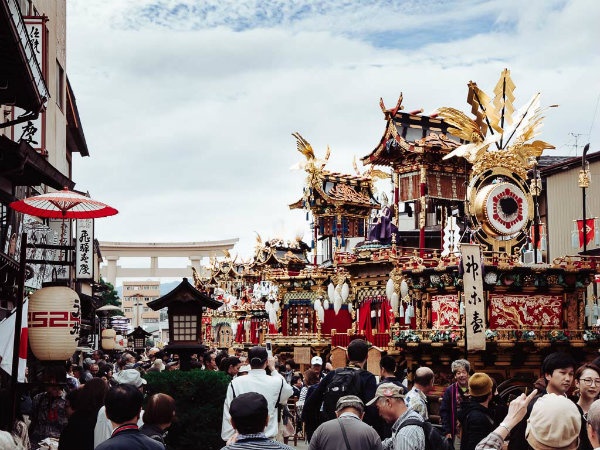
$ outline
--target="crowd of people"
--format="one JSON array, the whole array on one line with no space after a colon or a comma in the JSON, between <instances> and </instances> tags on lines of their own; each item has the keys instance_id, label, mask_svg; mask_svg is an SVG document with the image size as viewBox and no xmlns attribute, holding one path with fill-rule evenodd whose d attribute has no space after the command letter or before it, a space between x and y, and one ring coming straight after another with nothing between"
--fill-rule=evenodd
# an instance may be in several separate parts
<instances>
[{"instance_id":1,"label":"crowd of people","mask_svg":"<svg viewBox=\"0 0 600 450\"><path fill-rule=\"evenodd\" d=\"M420 367L413 371L410 390L405 376L398 377L395 358L388 356L381 357L379 380L365 368L369 346L367 342L356 338L347 348L347 367L332 370L318 355L311 362L311 367L303 373L296 372L292 361L279 368L274 358L269 358L263 347L254 347L249 353L250 370L247 377L233 379L229 386L223 414L222 437L228 444L225 449L238 450L259 448L290 449L280 441L284 414L277 414L278 408L284 411L291 399L297 414L296 433L303 433L311 450L339 450L362 449L409 450L449 449L462 450L526 450L575 449L590 450L600 448L600 372L599 361L579 364L566 352L550 353L543 361L541 369L542 377L535 382L536 389L523 388L525 392L515 398L501 399L494 379L484 372L472 372L470 362L462 358L451 363L453 382L445 388L440 398L439 423L432 424L439 416L432 416L428 400L434 393L435 374L430 367ZM243 418L252 416L255 420L251 428L247 428ZM246 401L248 395L261 400ZM251 403L253 408L243 409Z\"/></svg>"},{"instance_id":2,"label":"crowd of people","mask_svg":"<svg viewBox=\"0 0 600 450\"><path fill-rule=\"evenodd\" d=\"M293 360L280 361L260 345L243 352L241 348L233 354L211 348L191 362L193 368L222 372L230 378L223 406L221 436L226 450L263 449L289 450L288 439L292 436L304 438L312 450L431 450L499 450L600 449L600 360L579 364L566 352L550 353L543 361L540 378L533 389L507 402L500 399L495 380L486 373L472 371L469 361L462 359L451 362L453 382L445 388L440 399L439 416L433 415L428 400L434 392L435 374L430 367L420 367L412 372L410 387L405 374L398 375L396 360L390 356L381 357L379 378L365 368L370 345L365 340L355 339L347 346L347 366L335 369L319 356L314 356L308 369L301 374ZM161 392L144 399L145 372L179 369L177 357L152 347L142 357L132 352L124 352L113 361L98 349L81 364L71 363L66 367L66 382L51 370L44 372L43 390L20 404L24 422L17 422L14 433L0 432L0 449L35 449L48 440L58 441L58 450L166 449L165 437L176 415L175 399Z\"/></svg>"}]
</instances>

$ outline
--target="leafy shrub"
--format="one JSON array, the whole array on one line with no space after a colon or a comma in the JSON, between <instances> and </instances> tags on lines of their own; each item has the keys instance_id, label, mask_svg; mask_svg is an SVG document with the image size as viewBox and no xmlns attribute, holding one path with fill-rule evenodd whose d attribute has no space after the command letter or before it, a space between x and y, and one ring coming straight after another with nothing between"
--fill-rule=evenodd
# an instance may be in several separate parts
<instances>
[{"instance_id":1,"label":"leafy shrub","mask_svg":"<svg viewBox=\"0 0 600 450\"><path fill-rule=\"evenodd\" d=\"M220 437L224 399L230 379L224 372L204 371L195 369L190 371L176 371L148 372L144 377L148 383L147 390L149 395L160 392L170 395L175 399L177 420L172 424L166 440L168 450L194 450L201 448L205 450L217 450L222 448L224 444Z\"/></svg>"}]
</instances>

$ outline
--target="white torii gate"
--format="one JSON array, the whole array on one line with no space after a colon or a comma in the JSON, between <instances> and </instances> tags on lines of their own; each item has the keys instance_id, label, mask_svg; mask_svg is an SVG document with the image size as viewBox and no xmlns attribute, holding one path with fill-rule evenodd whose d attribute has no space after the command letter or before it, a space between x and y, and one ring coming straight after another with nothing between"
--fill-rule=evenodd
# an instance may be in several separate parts
<instances>
[{"instance_id":1,"label":"white torii gate","mask_svg":"<svg viewBox=\"0 0 600 450\"><path fill-rule=\"evenodd\" d=\"M240 238L227 239L229 240L197 242L163 243L104 242L100 242L100 251L103 259L107 264L99 269L103 279L115 286L117 278L169 277L173 278L192 277L192 266L200 272L202 258L206 257L223 255L223 250L231 250ZM158 257L186 257L190 259L191 265L185 268L158 268ZM121 257L149 257L151 263L149 268L124 268L116 264Z\"/></svg>"}]
</instances>

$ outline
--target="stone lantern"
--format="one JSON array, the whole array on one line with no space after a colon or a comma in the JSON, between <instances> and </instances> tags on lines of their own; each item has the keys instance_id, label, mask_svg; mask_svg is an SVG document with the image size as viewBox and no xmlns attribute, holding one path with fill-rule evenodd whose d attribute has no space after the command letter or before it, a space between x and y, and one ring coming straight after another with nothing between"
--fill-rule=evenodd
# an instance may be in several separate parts
<instances>
[{"instance_id":1,"label":"stone lantern","mask_svg":"<svg viewBox=\"0 0 600 450\"><path fill-rule=\"evenodd\" d=\"M147 303L147 306L156 311L166 307L168 316L169 342L165 350L170 353L178 354L180 358L180 364L181 370L190 370L190 356L196 352L200 358L205 349L202 343L202 312L205 307L215 309L221 307L222 303L199 291L184 277L182 282L170 292L163 296Z\"/></svg>"},{"instance_id":2,"label":"stone lantern","mask_svg":"<svg viewBox=\"0 0 600 450\"><path fill-rule=\"evenodd\" d=\"M147 332L141 326L137 326L131 333L127 334L128 342L128 346L133 348L136 352L140 353L144 351L146 339L151 336L151 333Z\"/></svg>"}]
</instances>

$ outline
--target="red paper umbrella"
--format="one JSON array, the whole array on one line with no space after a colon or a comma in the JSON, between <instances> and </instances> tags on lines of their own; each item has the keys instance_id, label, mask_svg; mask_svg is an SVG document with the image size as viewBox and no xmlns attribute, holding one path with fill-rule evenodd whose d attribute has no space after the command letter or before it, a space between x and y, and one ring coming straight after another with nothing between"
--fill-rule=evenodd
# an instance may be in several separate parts
<instances>
[{"instance_id":1,"label":"red paper umbrella","mask_svg":"<svg viewBox=\"0 0 600 450\"><path fill-rule=\"evenodd\" d=\"M45 218L78 219L90 219L104 217L114 215L118 213L116 209L103 203L69 190L65 188L63 191L49 193L27 198L10 203L10 207L19 212L38 217Z\"/></svg>"}]
</instances>

